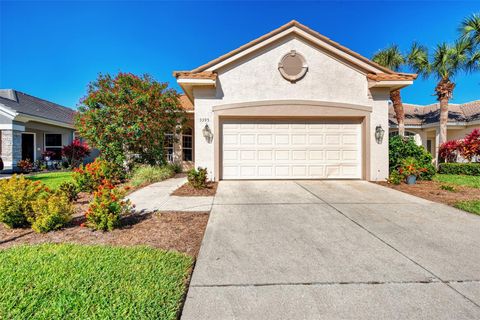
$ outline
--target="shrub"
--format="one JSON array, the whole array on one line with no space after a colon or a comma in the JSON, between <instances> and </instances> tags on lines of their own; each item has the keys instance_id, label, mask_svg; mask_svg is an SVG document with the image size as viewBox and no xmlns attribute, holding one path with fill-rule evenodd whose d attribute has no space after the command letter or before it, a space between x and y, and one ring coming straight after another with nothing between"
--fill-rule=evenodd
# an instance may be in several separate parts
<instances>
[{"instance_id":1,"label":"shrub","mask_svg":"<svg viewBox=\"0 0 480 320\"><path fill-rule=\"evenodd\" d=\"M85 215L87 221L86 225L91 228L97 230L110 231L119 225L121 216L130 212L131 206L129 200L122 200L124 192L114 187L110 181L104 180L102 183L94 193L94 199L90 202L89 207Z\"/></svg>"},{"instance_id":2,"label":"shrub","mask_svg":"<svg viewBox=\"0 0 480 320\"><path fill-rule=\"evenodd\" d=\"M432 163L432 158L431 154L422 147L417 145L413 139L403 138L397 135L390 138L389 141L389 162L390 172L392 172L399 169L402 163L402 160L411 157L415 158L419 165L426 170L420 174L419 178L425 180L431 180L436 171L434 166Z\"/></svg>"},{"instance_id":3,"label":"shrub","mask_svg":"<svg viewBox=\"0 0 480 320\"><path fill-rule=\"evenodd\" d=\"M17 164L18 169L19 168L22 173L30 173L33 169L33 163L28 159L24 160L20 160Z\"/></svg>"},{"instance_id":4,"label":"shrub","mask_svg":"<svg viewBox=\"0 0 480 320\"><path fill-rule=\"evenodd\" d=\"M70 167L78 167L83 161L86 157L90 155L90 148L86 143L82 142L77 138L70 144L62 148L62 156L65 157L66 161Z\"/></svg>"},{"instance_id":5,"label":"shrub","mask_svg":"<svg viewBox=\"0 0 480 320\"><path fill-rule=\"evenodd\" d=\"M480 163L443 163L439 164L439 173L444 174L468 175L475 176L480 176Z\"/></svg>"},{"instance_id":6,"label":"shrub","mask_svg":"<svg viewBox=\"0 0 480 320\"><path fill-rule=\"evenodd\" d=\"M402 174L400 174L398 170L393 170L390 174L389 179L388 177L387 182L392 184L399 185L405 178L406 177Z\"/></svg>"},{"instance_id":7,"label":"shrub","mask_svg":"<svg viewBox=\"0 0 480 320\"><path fill-rule=\"evenodd\" d=\"M458 141L456 140L450 140L440 145L439 152L440 157L446 161L447 162L455 162L457 159L457 155L460 145Z\"/></svg>"},{"instance_id":8,"label":"shrub","mask_svg":"<svg viewBox=\"0 0 480 320\"><path fill-rule=\"evenodd\" d=\"M48 157L49 160L52 160L56 155L56 153L52 151L45 150L42 154L42 157L45 161Z\"/></svg>"},{"instance_id":9,"label":"shrub","mask_svg":"<svg viewBox=\"0 0 480 320\"><path fill-rule=\"evenodd\" d=\"M470 134L466 135L466 136L459 144L459 151L461 156L465 159L471 162L474 157L480 156L480 129L474 129Z\"/></svg>"},{"instance_id":10,"label":"shrub","mask_svg":"<svg viewBox=\"0 0 480 320\"><path fill-rule=\"evenodd\" d=\"M189 170L187 175L188 181L194 188L198 189L202 189L207 187L207 169L205 168L198 167L198 169L194 169Z\"/></svg>"},{"instance_id":11,"label":"shrub","mask_svg":"<svg viewBox=\"0 0 480 320\"><path fill-rule=\"evenodd\" d=\"M43 193L49 191L45 186L38 181L34 182L24 178L23 176L18 177L15 174L12 178L0 180L0 221L10 228L23 227L29 225L29 220L33 215L32 203Z\"/></svg>"},{"instance_id":12,"label":"shrub","mask_svg":"<svg viewBox=\"0 0 480 320\"><path fill-rule=\"evenodd\" d=\"M181 173L183 171L182 168L181 164L177 162L174 162L167 165L167 166L171 168L174 172L175 173Z\"/></svg>"},{"instance_id":13,"label":"shrub","mask_svg":"<svg viewBox=\"0 0 480 320\"><path fill-rule=\"evenodd\" d=\"M398 170L398 172L406 177L412 175L418 177L423 173L427 171L427 168L423 167L421 163L415 158L411 157L407 157L401 161L401 165Z\"/></svg>"},{"instance_id":14,"label":"shrub","mask_svg":"<svg viewBox=\"0 0 480 320\"><path fill-rule=\"evenodd\" d=\"M57 190L57 193L65 195L68 199L68 200L72 202L77 200L78 198L79 189L77 185L75 183L66 181L60 184Z\"/></svg>"},{"instance_id":15,"label":"shrub","mask_svg":"<svg viewBox=\"0 0 480 320\"><path fill-rule=\"evenodd\" d=\"M58 194L45 194L39 197L36 201L32 202L32 208L34 212L33 216L29 218L32 225L32 229L38 233L42 233L59 229L70 221L73 213L73 208L68 198L63 194L56 193Z\"/></svg>"},{"instance_id":16,"label":"shrub","mask_svg":"<svg viewBox=\"0 0 480 320\"><path fill-rule=\"evenodd\" d=\"M162 181L172 177L175 173L171 166L165 166L161 167L157 166L142 165L134 169L130 183L136 187L143 185L149 184Z\"/></svg>"},{"instance_id":17,"label":"shrub","mask_svg":"<svg viewBox=\"0 0 480 320\"><path fill-rule=\"evenodd\" d=\"M78 168L74 170L73 178L75 182L82 191L88 192L92 192L98 188L102 183L102 181L106 179L110 181L115 184L119 183L124 179L125 175L124 169L115 164L106 161L99 158L98 157L95 161L84 166L82 165Z\"/></svg>"}]
</instances>

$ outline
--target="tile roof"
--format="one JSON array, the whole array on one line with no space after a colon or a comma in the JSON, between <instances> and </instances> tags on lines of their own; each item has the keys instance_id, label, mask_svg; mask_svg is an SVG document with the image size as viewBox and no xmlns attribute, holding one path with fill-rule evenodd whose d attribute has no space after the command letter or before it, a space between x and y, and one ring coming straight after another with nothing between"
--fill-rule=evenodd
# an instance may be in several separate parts
<instances>
[{"instance_id":1,"label":"tile roof","mask_svg":"<svg viewBox=\"0 0 480 320\"><path fill-rule=\"evenodd\" d=\"M417 74L398 73L396 74L378 73L376 74L367 74L367 78L371 80L378 81L409 81L414 80L417 78Z\"/></svg>"},{"instance_id":2,"label":"tile roof","mask_svg":"<svg viewBox=\"0 0 480 320\"><path fill-rule=\"evenodd\" d=\"M405 125L424 125L428 124L439 123L440 107L438 103L427 105L420 105L403 103L405 114ZM449 109L448 122L470 122L476 120L480 120L480 100L479 100L461 104L450 104ZM389 120L390 124L397 124L393 107L391 104L389 107Z\"/></svg>"},{"instance_id":3,"label":"tile roof","mask_svg":"<svg viewBox=\"0 0 480 320\"><path fill-rule=\"evenodd\" d=\"M46 100L32 96L16 90L10 89L2 89L0 92L0 105L3 105L12 110L19 113L43 118L69 124L73 124L74 115L77 114L75 110L68 108Z\"/></svg>"},{"instance_id":4,"label":"tile roof","mask_svg":"<svg viewBox=\"0 0 480 320\"><path fill-rule=\"evenodd\" d=\"M177 71L172 74L178 79L203 79L216 80L217 74L214 72L206 71L195 73L196 72L186 71Z\"/></svg>"},{"instance_id":5,"label":"tile roof","mask_svg":"<svg viewBox=\"0 0 480 320\"><path fill-rule=\"evenodd\" d=\"M186 95L181 95L179 98L180 103L182 108L186 111L194 111L194 106L190 100Z\"/></svg>"}]
</instances>

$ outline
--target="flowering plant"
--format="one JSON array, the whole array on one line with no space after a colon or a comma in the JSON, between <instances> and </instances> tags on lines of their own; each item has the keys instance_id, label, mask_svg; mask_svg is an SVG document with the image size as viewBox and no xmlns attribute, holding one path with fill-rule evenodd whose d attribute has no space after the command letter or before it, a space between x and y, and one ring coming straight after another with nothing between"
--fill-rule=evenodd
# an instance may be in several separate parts
<instances>
[{"instance_id":1,"label":"flowering plant","mask_svg":"<svg viewBox=\"0 0 480 320\"><path fill-rule=\"evenodd\" d=\"M105 179L94 193L94 197L89 206L85 216L87 220L86 226L96 230L110 231L117 227L120 221L121 216L130 212L132 208L130 201L123 199L125 192L114 186L109 180Z\"/></svg>"},{"instance_id":2,"label":"flowering plant","mask_svg":"<svg viewBox=\"0 0 480 320\"><path fill-rule=\"evenodd\" d=\"M112 163L110 163L102 159L98 158L95 161L86 165L82 165L78 168L74 169L73 178L76 183L82 191L92 192L98 188L102 183L102 181L106 179L110 181L114 184L118 183L123 179L125 174L123 169Z\"/></svg>"},{"instance_id":3,"label":"flowering plant","mask_svg":"<svg viewBox=\"0 0 480 320\"><path fill-rule=\"evenodd\" d=\"M399 174L405 176L405 177L413 175L418 177L418 176L427 171L427 168L423 167L419 164L418 160L412 157L409 157L402 160L401 165L398 170Z\"/></svg>"}]
</instances>

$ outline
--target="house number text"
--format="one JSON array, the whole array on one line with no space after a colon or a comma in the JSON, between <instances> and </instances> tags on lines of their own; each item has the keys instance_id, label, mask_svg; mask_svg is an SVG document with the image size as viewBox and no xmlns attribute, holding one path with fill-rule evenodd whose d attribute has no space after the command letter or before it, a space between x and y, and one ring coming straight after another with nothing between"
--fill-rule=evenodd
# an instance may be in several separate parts
<instances>
[{"instance_id":1,"label":"house number text","mask_svg":"<svg viewBox=\"0 0 480 320\"><path fill-rule=\"evenodd\" d=\"M202 123L206 123L209 122L209 118L200 118L200 122Z\"/></svg>"}]
</instances>

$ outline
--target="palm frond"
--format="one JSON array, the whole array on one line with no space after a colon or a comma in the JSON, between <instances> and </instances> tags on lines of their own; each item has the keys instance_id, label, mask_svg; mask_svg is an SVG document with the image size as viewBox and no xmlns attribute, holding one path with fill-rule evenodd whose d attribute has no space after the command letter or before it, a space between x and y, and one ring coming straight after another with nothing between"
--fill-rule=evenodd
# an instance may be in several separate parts
<instances>
[{"instance_id":1,"label":"palm frond","mask_svg":"<svg viewBox=\"0 0 480 320\"><path fill-rule=\"evenodd\" d=\"M399 48L397 44L393 44L388 47L384 49L377 52L372 58L373 61L381 65L394 71L399 71L401 67L405 64L405 58Z\"/></svg>"},{"instance_id":2,"label":"palm frond","mask_svg":"<svg viewBox=\"0 0 480 320\"><path fill-rule=\"evenodd\" d=\"M412 70L420 75L424 78L427 78L430 74L431 70L431 66L429 60L428 49L424 46L417 42L413 42L411 48L407 55L406 60L407 63Z\"/></svg>"},{"instance_id":3,"label":"palm frond","mask_svg":"<svg viewBox=\"0 0 480 320\"><path fill-rule=\"evenodd\" d=\"M468 17L463 20L460 25L459 30L462 39L467 39L475 46L479 46L480 44L480 13L475 13Z\"/></svg>"}]
</instances>

